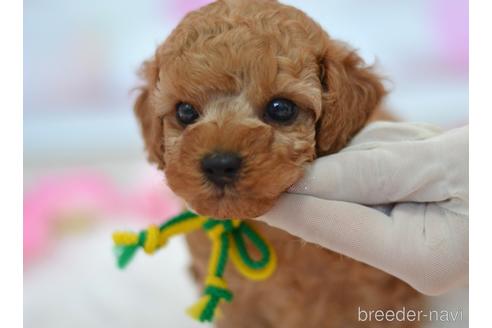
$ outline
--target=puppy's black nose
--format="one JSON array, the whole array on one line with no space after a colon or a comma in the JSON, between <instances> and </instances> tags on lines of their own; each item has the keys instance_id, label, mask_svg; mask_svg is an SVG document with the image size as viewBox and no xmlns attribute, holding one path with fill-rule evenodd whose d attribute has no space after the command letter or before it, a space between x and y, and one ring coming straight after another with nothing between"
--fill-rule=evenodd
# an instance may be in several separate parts
<instances>
[{"instance_id":1,"label":"puppy's black nose","mask_svg":"<svg viewBox=\"0 0 492 328\"><path fill-rule=\"evenodd\" d=\"M233 182L237 176L241 165L242 161L241 157L237 154L229 152L215 152L207 155L202 159L201 164L202 169L207 179L218 186L222 187Z\"/></svg>"}]
</instances>

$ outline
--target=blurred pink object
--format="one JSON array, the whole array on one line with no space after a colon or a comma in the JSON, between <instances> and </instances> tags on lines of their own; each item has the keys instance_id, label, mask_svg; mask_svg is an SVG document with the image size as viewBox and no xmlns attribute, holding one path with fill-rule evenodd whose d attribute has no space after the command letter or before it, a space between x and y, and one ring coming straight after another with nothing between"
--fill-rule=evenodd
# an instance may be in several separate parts
<instances>
[{"instance_id":1,"label":"blurred pink object","mask_svg":"<svg viewBox=\"0 0 492 328\"><path fill-rule=\"evenodd\" d=\"M460 72L468 73L469 49L469 31L468 0L434 0L431 2L432 8L433 20L435 24L438 46L441 56L445 63Z\"/></svg>"},{"instance_id":2,"label":"blurred pink object","mask_svg":"<svg viewBox=\"0 0 492 328\"><path fill-rule=\"evenodd\" d=\"M24 259L29 260L49 244L53 222L66 214L81 212L85 214L93 214L99 217L107 216L112 217L122 216L126 217L131 216L142 218L149 222L158 223L164 218L171 216L179 212L181 206L179 201L164 184L161 178L143 178L134 191L124 193L103 175L94 172L80 171L62 175L45 177L27 190L24 196Z\"/></svg>"},{"instance_id":3,"label":"blurred pink object","mask_svg":"<svg viewBox=\"0 0 492 328\"><path fill-rule=\"evenodd\" d=\"M185 16L188 12L192 11L212 2L214 1L210 0L191 0L187 1L177 0L173 0L171 6L173 10L172 14L175 15L175 19L180 19Z\"/></svg>"},{"instance_id":4,"label":"blurred pink object","mask_svg":"<svg viewBox=\"0 0 492 328\"><path fill-rule=\"evenodd\" d=\"M134 186L135 189L127 194L123 199L125 202L126 213L135 216L144 218L148 221L154 223L162 223L162 220L176 214L183 209L182 203L167 186L163 174L155 169L143 172L138 178L139 183Z\"/></svg>"}]
</instances>

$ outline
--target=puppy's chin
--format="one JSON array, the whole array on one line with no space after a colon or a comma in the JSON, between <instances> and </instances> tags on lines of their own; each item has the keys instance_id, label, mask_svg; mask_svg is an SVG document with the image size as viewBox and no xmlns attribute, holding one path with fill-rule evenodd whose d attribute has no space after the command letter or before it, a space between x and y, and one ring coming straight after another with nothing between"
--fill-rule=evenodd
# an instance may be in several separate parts
<instances>
[{"instance_id":1,"label":"puppy's chin","mask_svg":"<svg viewBox=\"0 0 492 328\"><path fill-rule=\"evenodd\" d=\"M226 219L230 218L241 219L250 219L258 217L264 214L271 209L278 197L271 199L256 199L237 197L226 196L224 197L196 198L190 201L185 201L189 209L198 214L211 217L218 219Z\"/></svg>"}]
</instances>

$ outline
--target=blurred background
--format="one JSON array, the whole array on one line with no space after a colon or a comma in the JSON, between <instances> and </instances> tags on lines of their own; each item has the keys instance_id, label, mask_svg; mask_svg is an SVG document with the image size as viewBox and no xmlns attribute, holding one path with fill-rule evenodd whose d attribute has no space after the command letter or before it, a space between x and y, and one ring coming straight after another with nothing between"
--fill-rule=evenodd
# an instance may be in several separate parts
<instances>
[{"instance_id":1,"label":"blurred background","mask_svg":"<svg viewBox=\"0 0 492 328\"><path fill-rule=\"evenodd\" d=\"M179 211L179 203L165 186L162 176L146 162L142 142L132 110L133 88L139 85L135 73L142 61L151 55L185 13L210 1L151 0L139 1L94 0L74 1L50 0L24 0L24 323L26 327L196 327L200 326L185 315L183 310L199 296L186 271L188 257L182 238L177 238L155 257L140 256L123 272L117 271L111 250L111 232L116 229L140 229L152 222L157 223ZM377 0L313 1L287 0L283 2L302 9L323 25L332 36L346 41L359 50L368 63L376 62L379 71L388 77L390 92L386 105L403 120L432 122L448 129L468 123L468 0L419 0L405 1ZM464 311L464 321L456 323L432 323L432 327L467 327L468 290L460 290L444 297L432 298L433 308Z\"/></svg>"}]
</instances>

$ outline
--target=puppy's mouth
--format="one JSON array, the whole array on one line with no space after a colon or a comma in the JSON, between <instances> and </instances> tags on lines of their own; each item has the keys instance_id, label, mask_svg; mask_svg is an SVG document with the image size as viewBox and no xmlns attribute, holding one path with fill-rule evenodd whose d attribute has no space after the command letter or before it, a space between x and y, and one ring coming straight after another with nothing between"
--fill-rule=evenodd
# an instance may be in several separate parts
<instances>
[{"instance_id":1,"label":"puppy's mouth","mask_svg":"<svg viewBox=\"0 0 492 328\"><path fill-rule=\"evenodd\" d=\"M237 188L237 184L240 182L236 180L226 185L218 185L211 183L207 181L206 183L207 187L207 196L208 200L212 203L216 203L219 207L226 203L233 203L243 198L250 198L243 192L242 194Z\"/></svg>"},{"instance_id":2,"label":"puppy's mouth","mask_svg":"<svg viewBox=\"0 0 492 328\"><path fill-rule=\"evenodd\" d=\"M229 219L233 218L242 219L251 219L260 216L269 210L273 205L274 201L268 201L264 199L255 199L237 195L238 196L232 196L225 194L221 196L215 195L207 198L193 199L188 205L189 208L196 213L218 219Z\"/></svg>"},{"instance_id":3,"label":"puppy's mouth","mask_svg":"<svg viewBox=\"0 0 492 328\"><path fill-rule=\"evenodd\" d=\"M181 196L191 210L198 214L219 219L224 218L250 219L258 217L264 214L273 207L279 196L293 183L301 176L299 166L288 162L273 161L266 155L262 157L246 155L242 156L236 152L213 151L199 157L198 161L194 158L194 165L186 166L169 162L166 173L170 187L175 191L177 195ZM191 171L189 166L195 166Z\"/></svg>"},{"instance_id":4,"label":"puppy's mouth","mask_svg":"<svg viewBox=\"0 0 492 328\"><path fill-rule=\"evenodd\" d=\"M235 195L237 196L237 192L233 185L226 187L218 187L214 186L212 187L213 191L211 194L212 194L217 201L220 201L229 197L229 198Z\"/></svg>"},{"instance_id":5,"label":"puppy's mouth","mask_svg":"<svg viewBox=\"0 0 492 328\"><path fill-rule=\"evenodd\" d=\"M194 188L191 183L188 188L175 190L179 196L183 198L189 209L198 214L212 217L218 219L234 218L243 219L248 219L255 218L264 214L273 206L276 200L283 190L272 190L268 193L264 193L266 188L260 188L261 182L256 179L252 179L245 176L235 178L226 184L220 183L221 184L214 183L205 177L202 177L201 186Z\"/></svg>"}]
</instances>

